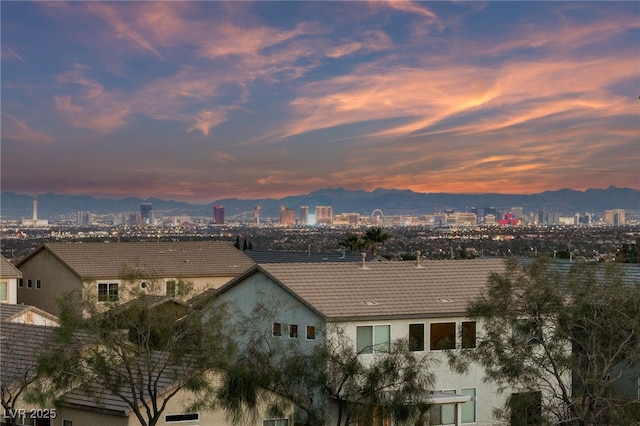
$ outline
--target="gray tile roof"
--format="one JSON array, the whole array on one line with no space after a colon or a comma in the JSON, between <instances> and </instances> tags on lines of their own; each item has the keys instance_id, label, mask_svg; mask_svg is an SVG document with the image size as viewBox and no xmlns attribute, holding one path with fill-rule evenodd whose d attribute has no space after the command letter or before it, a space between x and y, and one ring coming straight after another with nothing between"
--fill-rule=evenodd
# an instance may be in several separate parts
<instances>
[{"instance_id":1,"label":"gray tile roof","mask_svg":"<svg viewBox=\"0 0 640 426\"><path fill-rule=\"evenodd\" d=\"M56 327L21 324L8 322L3 322L0 326L0 387L6 387L12 385L20 385L24 382L25 378L29 379L34 375L39 356L42 354L43 348L51 347Z\"/></svg>"},{"instance_id":2,"label":"gray tile roof","mask_svg":"<svg viewBox=\"0 0 640 426\"><path fill-rule=\"evenodd\" d=\"M468 304L486 288L488 276L493 272L502 273L505 269L504 259L476 259L463 260L423 261L418 268L415 262L368 262L363 270L361 263L327 263L267 264L260 265L255 269L263 271L330 320L429 317L463 315ZM221 293L241 280L237 278L219 290Z\"/></svg>"},{"instance_id":3,"label":"gray tile roof","mask_svg":"<svg viewBox=\"0 0 640 426\"><path fill-rule=\"evenodd\" d=\"M0 278L18 278L22 277L22 272L18 269L5 258L2 256L0 256Z\"/></svg>"},{"instance_id":4,"label":"gray tile roof","mask_svg":"<svg viewBox=\"0 0 640 426\"><path fill-rule=\"evenodd\" d=\"M10 322L24 312L31 311L43 317L47 318L56 322L59 321L57 317L47 312L33 306L21 304L0 303L0 322Z\"/></svg>"},{"instance_id":5,"label":"gray tile roof","mask_svg":"<svg viewBox=\"0 0 640 426\"><path fill-rule=\"evenodd\" d=\"M72 390L64 394L57 402L58 405L83 410L102 412L107 414L119 416L129 416L133 411L129 405L120 397L108 389L94 382L88 382L83 386ZM157 393L160 398L165 397L166 393L175 388L175 381L173 378L175 374L179 374L178 369L167 364L166 358L169 354L161 353L156 353L158 368L167 367L163 372L157 371L146 372L143 368L147 365L144 362L140 364L143 373L146 377L141 379L142 383L146 383L148 379L147 376L158 382L154 382ZM130 400L134 400L126 381L117 391ZM136 389L145 393L141 396L148 403L152 402L147 389ZM140 400L138 407L142 407L144 401ZM137 374L135 367L132 374ZM139 380L135 376L133 380Z\"/></svg>"},{"instance_id":6,"label":"gray tile roof","mask_svg":"<svg viewBox=\"0 0 640 426\"><path fill-rule=\"evenodd\" d=\"M237 276L254 265L253 261L227 242L211 241L197 242L134 242L112 243L56 243L46 244L18 264L18 268L43 250L48 250L82 279L111 278L120 276L123 270L141 269L141 272L152 277L172 277L181 278Z\"/></svg>"}]
</instances>

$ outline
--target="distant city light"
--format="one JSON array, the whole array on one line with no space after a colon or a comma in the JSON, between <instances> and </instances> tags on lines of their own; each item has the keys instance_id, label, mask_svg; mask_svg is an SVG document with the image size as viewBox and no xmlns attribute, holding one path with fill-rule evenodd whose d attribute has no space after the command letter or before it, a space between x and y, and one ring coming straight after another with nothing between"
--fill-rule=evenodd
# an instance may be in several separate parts
<instances>
[{"instance_id":1,"label":"distant city light","mask_svg":"<svg viewBox=\"0 0 640 426\"><path fill-rule=\"evenodd\" d=\"M316 218L315 214L309 214L308 217L307 221L308 225L312 225L312 226L316 224Z\"/></svg>"}]
</instances>

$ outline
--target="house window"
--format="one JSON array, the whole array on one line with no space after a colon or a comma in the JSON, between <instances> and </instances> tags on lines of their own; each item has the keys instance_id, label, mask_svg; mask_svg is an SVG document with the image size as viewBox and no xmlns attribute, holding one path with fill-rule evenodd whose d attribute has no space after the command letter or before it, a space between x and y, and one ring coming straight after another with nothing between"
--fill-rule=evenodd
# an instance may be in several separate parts
<instances>
[{"instance_id":1,"label":"house window","mask_svg":"<svg viewBox=\"0 0 640 426\"><path fill-rule=\"evenodd\" d=\"M430 323L430 350L438 350L455 349L456 322L448 322L446 323Z\"/></svg>"},{"instance_id":2,"label":"house window","mask_svg":"<svg viewBox=\"0 0 640 426\"><path fill-rule=\"evenodd\" d=\"M33 286L33 284L32 279L28 279L27 282L27 288L32 288Z\"/></svg>"},{"instance_id":3,"label":"house window","mask_svg":"<svg viewBox=\"0 0 640 426\"><path fill-rule=\"evenodd\" d=\"M37 289L41 289L41 280L37 279L36 278L35 287Z\"/></svg>"},{"instance_id":4,"label":"house window","mask_svg":"<svg viewBox=\"0 0 640 426\"><path fill-rule=\"evenodd\" d=\"M284 418L281 418L277 419L272 419L264 420L263 422L263 426L288 426L288 419Z\"/></svg>"},{"instance_id":5,"label":"house window","mask_svg":"<svg viewBox=\"0 0 640 426\"><path fill-rule=\"evenodd\" d=\"M176 284L175 280L170 280L166 282L165 295L169 297L176 297Z\"/></svg>"},{"instance_id":6,"label":"house window","mask_svg":"<svg viewBox=\"0 0 640 426\"><path fill-rule=\"evenodd\" d=\"M298 326L295 324L291 324L289 327L289 337L292 338L297 338L298 336Z\"/></svg>"},{"instance_id":7,"label":"house window","mask_svg":"<svg viewBox=\"0 0 640 426\"><path fill-rule=\"evenodd\" d=\"M62 422L62 426L73 426L73 422L70 420L63 420Z\"/></svg>"},{"instance_id":8,"label":"house window","mask_svg":"<svg viewBox=\"0 0 640 426\"><path fill-rule=\"evenodd\" d=\"M98 302L114 301L118 301L118 283L98 283Z\"/></svg>"},{"instance_id":9,"label":"house window","mask_svg":"<svg viewBox=\"0 0 640 426\"><path fill-rule=\"evenodd\" d=\"M455 404L436 404L431 407L430 413L431 425L446 425L455 424L455 420L456 414ZM443 390L442 393L449 394L456 394L456 390Z\"/></svg>"},{"instance_id":10,"label":"house window","mask_svg":"<svg viewBox=\"0 0 640 426\"><path fill-rule=\"evenodd\" d=\"M189 421L199 421L199 413L185 413L183 414L169 414L165 416L165 422L168 423L180 422Z\"/></svg>"},{"instance_id":11,"label":"house window","mask_svg":"<svg viewBox=\"0 0 640 426\"><path fill-rule=\"evenodd\" d=\"M374 326L358 326L356 330L356 348L358 353L369 354L373 353L386 352L390 351L390 325L378 325Z\"/></svg>"},{"instance_id":12,"label":"house window","mask_svg":"<svg viewBox=\"0 0 640 426\"><path fill-rule=\"evenodd\" d=\"M282 324L280 323L273 323L273 329L272 327L273 336L281 336L282 334Z\"/></svg>"},{"instance_id":13,"label":"house window","mask_svg":"<svg viewBox=\"0 0 640 426\"><path fill-rule=\"evenodd\" d=\"M24 287L24 279L22 278L18 278L18 287Z\"/></svg>"},{"instance_id":14,"label":"house window","mask_svg":"<svg viewBox=\"0 0 640 426\"><path fill-rule=\"evenodd\" d=\"M0 299L1 301L5 301L8 300L8 287L7 282L0 282Z\"/></svg>"},{"instance_id":15,"label":"house window","mask_svg":"<svg viewBox=\"0 0 640 426\"><path fill-rule=\"evenodd\" d=\"M462 322L462 348L476 348L476 324L475 320L470 322Z\"/></svg>"},{"instance_id":16,"label":"house window","mask_svg":"<svg viewBox=\"0 0 640 426\"><path fill-rule=\"evenodd\" d=\"M315 340L315 336L316 330L315 326L308 326L310 325L306 326L306 339L309 340Z\"/></svg>"},{"instance_id":17,"label":"house window","mask_svg":"<svg viewBox=\"0 0 640 426\"><path fill-rule=\"evenodd\" d=\"M425 329L424 324L409 324L409 351L424 351L425 337Z\"/></svg>"},{"instance_id":18,"label":"house window","mask_svg":"<svg viewBox=\"0 0 640 426\"><path fill-rule=\"evenodd\" d=\"M461 392L462 395L470 396L471 400L462 404L461 409L461 423L476 423L476 388L470 388L468 389L462 389Z\"/></svg>"}]
</instances>

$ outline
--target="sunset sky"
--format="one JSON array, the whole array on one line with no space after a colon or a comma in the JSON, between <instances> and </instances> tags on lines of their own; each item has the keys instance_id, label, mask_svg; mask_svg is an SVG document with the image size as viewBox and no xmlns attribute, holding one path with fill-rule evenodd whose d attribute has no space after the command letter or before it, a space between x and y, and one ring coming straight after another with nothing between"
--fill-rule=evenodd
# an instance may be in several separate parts
<instances>
[{"instance_id":1,"label":"sunset sky","mask_svg":"<svg viewBox=\"0 0 640 426\"><path fill-rule=\"evenodd\" d=\"M313 2L19 2L1 2L1 190L27 194L62 193L114 198L149 197L206 203L223 198L278 198L330 187L372 190L379 187L429 192L479 193L531 193L568 188L580 190L612 186L640 188L640 2Z\"/></svg>"}]
</instances>

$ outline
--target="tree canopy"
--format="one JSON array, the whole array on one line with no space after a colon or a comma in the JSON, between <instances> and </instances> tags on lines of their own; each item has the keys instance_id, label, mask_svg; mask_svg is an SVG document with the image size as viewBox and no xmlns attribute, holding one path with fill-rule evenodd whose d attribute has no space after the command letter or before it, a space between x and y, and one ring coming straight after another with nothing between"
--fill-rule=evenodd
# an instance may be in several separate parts
<instances>
[{"instance_id":1,"label":"tree canopy","mask_svg":"<svg viewBox=\"0 0 640 426\"><path fill-rule=\"evenodd\" d=\"M119 297L130 299L121 305L117 300L101 301L88 290L80 297L66 297L60 300L60 326L56 331L56 342L62 350L42 355L39 365L39 375L54 385L41 391L40 400L63 397L66 392L81 392L99 401L106 390L127 404L142 426L153 426L160 420L169 400L182 391L190 393L195 406L206 402L213 391L213 385L207 373L224 368L226 360L233 342L220 326L223 316L222 311L208 314L205 320L202 312L176 300L153 295L161 283L136 272L124 273L119 285ZM181 281L176 284L178 294L185 296L191 286ZM201 326L206 319L208 326Z\"/></svg>"},{"instance_id":2,"label":"tree canopy","mask_svg":"<svg viewBox=\"0 0 640 426\"><path fill-rule=\"evenodd\" d=\"M487 378L513 393L508 405L495 415L515 424L531 408L517 405L530 395L538 406L535 414L528 412L526 422L537 424L615 425L636 424L640 419L638 405L624 395L624 381L629 373L635 371L633 377L637 378L640 359L640 284L626 277L616 263L599 264L574 263L572 268L566 270L541 258L533 264L522 265L510 260L506 273L490 275L487 292L470 305L466 315L482 322L484 331L479 333L477 348L450 353L451 364L462 373L472 361L484 366Z\"/></svg>"},{"instance_id":3,"label":"tree canopy","mask_svg":"<svg viewBox=\"0 0 640 426\"><path fill-rule=\"evenodd\" d=\"M238 422L251 417L259 407L267 405L274 415L280 415L286 407L282 405L283 398L295 407L296 415L295 421L307 425L324 425L328 421L335 421L336 426L354 425L360 420L386 417L399 425L412 425L427 424L428 401L433 381L430 359L423 354L410 351L405 340L390 342L388 351L367 357L357 352L354 344L340 328L316 331L317 345L305 346L297 339L273 339L270 320L274 315L272 305L258 304L249 316L238 321L240 327L234 332L243 343L237 357L226 374L218 396L221 405L233 415L233 419ZM329 403L337 409L337 418L327 418Z\"/></svg>"}]
</instances>

